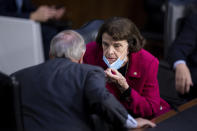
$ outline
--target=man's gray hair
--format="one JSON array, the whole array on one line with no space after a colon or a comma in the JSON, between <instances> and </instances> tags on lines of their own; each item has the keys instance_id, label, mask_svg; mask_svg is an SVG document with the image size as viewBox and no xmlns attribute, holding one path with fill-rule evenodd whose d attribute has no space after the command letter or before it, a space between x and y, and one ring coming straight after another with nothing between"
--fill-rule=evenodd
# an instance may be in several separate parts
<instances>
[{"instance_id":1,"label":"man's gray hair","mask_svg":"<svg viewBox=\"0 0 197 131\"><path fill-rule=\"evenodd\" d=\"M85 43L83 38L80 34L75 31L71 30L66 30L59 33L52 39L50 47L50 55L54 56L55 57L62 57L71 58L77 60L79 60L83 52L84 53L86 49Z\"/></svg>"}]
</instances>

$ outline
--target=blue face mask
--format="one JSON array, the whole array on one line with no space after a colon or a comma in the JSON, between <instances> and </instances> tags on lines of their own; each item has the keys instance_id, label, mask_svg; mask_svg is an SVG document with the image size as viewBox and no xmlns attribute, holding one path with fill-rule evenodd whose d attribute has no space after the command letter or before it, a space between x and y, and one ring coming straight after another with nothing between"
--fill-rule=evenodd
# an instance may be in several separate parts
<instances>
[{"instance_id":1,"label":"blue face mask","mask_svg":"<svg viewBox=\"0 0 197 131\"><path fill-rule=\"evenodd\" d=\"M103 54L103 60L109 68L116 69L117 70L122 66L126 59L126 57L122 60L121 61L119 57L115 62L110 65L109 62L105 56Z\"/></svg>"}]
</instances>

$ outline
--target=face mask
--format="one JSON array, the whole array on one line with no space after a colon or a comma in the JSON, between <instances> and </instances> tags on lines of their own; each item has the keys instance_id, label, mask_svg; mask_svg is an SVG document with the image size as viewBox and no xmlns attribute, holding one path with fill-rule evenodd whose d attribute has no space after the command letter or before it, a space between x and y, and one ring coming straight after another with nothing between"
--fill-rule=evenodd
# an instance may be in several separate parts
<instances>
[{"instance_id":1,"label":"face mask","mask_svg":"<svg viewBox=\"0 0 197 131\"><path fill-rule=\"evenodd\" d=\"M120 57L114 62L110 65L109 62L105 56L103 54L103 60L107 65L108 67L114 69L118 70L122 65L126 59L126 57L122 60L120 60Z\"/></svg>"}]
</instances>

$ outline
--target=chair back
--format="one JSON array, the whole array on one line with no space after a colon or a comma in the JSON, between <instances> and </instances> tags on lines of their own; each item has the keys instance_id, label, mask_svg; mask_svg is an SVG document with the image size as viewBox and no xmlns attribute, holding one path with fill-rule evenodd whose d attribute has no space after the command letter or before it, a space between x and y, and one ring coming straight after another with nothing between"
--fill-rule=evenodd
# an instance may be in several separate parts
<instances>
[{"instance_id":1,"label":"chair back","mask_svg":"<svg viewBox=\"0 0 197 131\"><path fill-rule=\"evenodd\" d=\"M15 117L16 127L17 131L22 131L24 130L23 119L22 110L22 106L21 91L21 87L20 87L18 82L16 80L14 76L12 78L11 76L13 88L12 90L13 92L14 103Z\"/></svg>"},{"instance_id":2,"label":"chair back","mask_svg":"<svg viewBox=\"0 0 197 131\"><path fill-rule=\"evenodd\" d=\"M20 89L15 79L8 76L7 75L0 72L0 101L1 105L0 112L0 130L5 131L23 131L22 110L21 106Z\"/></svg>"},{"instance_id":3,"label":"chair back","mask_svg":"<svg viewBox=\"0 0 197 131\"><path fill-rule=\"evenodd\" d=\"M95 41L98 33L99 29L104 22L104 20L100 20L96 19L97 20L93 20L85 24L80 28L76 30L76 31L82 35L84 39L86 44L90 42Z\"/></svg>"},{"instance_id":4,"label":"chair back","mask_svg":"<svg viewBox=\"0 0 197 131\"><path fill-rule=\"evenodd\" d=\"M164 35L164 44L165 42L164 49L164 54L166 57L168 49L172 43L175 39L177 35L177 34L180 30L182 23L183 19L190 14L192 13L190 12L196 12L197 10L197 1L195 0L167 0L166 5L166 9L167 9L165 14Z\"/></svg>"},{"instance_id":5,"label":"chair back","mask_svg":"<svg viewBox=\"0 0 197 131\"><path fill-rule=\"evenodd\" d=\"M31 66L38 64L44 61L44 55L42 45L42 40L40 24L31 20L19 18L10 17L0 16L0 66L0 70L8 75L18 70Z\"/></svg>"}]
</instances>

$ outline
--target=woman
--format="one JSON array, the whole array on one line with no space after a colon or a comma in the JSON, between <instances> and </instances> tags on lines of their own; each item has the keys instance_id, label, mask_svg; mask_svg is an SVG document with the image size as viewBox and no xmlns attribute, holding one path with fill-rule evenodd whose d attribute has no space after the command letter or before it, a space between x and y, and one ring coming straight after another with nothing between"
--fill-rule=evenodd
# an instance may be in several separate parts
<instances>
[{"instance_id":1,"label":"woman","mask_svg":"<svg viewBox=\"0 0 197 131\"><path fill-rule=\"evenodd\" d=\"M152 118L161 114L168 111L170 107L167 102L160 98L158 80L157 81L158 64L158 60L148 52L142 49L145 43L144 39L141 35L135 24L128 19L119 17L115 17L106 21L101 27L98 33L97 37L96 42L92 42L88 44L84 58L84 63L100 66L104 69L107 78L107 82L106 87L125 107L133 116L139 117Z\"/></svg>"}]
</instances>

